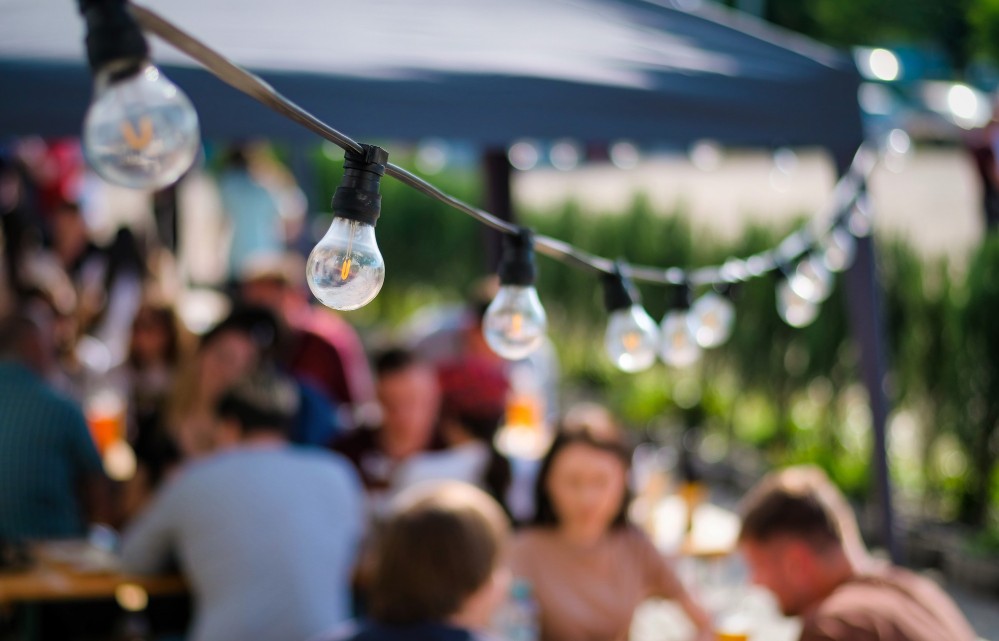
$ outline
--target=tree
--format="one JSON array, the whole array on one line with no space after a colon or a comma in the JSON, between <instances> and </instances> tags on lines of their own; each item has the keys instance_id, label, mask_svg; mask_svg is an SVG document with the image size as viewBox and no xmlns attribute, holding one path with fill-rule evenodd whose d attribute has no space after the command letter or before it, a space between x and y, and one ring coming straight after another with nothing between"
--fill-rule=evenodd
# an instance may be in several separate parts
<instances>
[{"instance_id":1,"label":"tree","mask_svg":"<svg viewBox=\"0 0 999 641\"><path fill-rule=\"evenodd\" d=\"M999 61L999 0L973 0L969 10L969 22L972 33L972 45L975 51L984 54L994 61Z\"/></svg>"},{"instance_id":2,"label":"tree","mask_svg":"<svg viewBox=\"0 0 999 641\"><path fill-rule=\"evenodd\" d=\"M976 53L997 48L999 40L993 37L999 30L999 1L993 0L864 0L768 0L763 14L766 19L775 24L837 46L867 45L872 46L900 43L937 47L945 53L954 71L960 75ZM972 20L979 36L972 39ZM736 6L736 0L728 0L727 5Z\"/></svg>"}]
</instances>

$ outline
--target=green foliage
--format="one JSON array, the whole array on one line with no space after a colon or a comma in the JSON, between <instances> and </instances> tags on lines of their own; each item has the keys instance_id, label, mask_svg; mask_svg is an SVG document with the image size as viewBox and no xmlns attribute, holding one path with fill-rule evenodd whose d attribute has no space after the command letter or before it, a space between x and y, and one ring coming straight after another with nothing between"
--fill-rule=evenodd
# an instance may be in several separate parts
<instances>
[{"instance_id":1,"label":"green foliage","mask_svg":"<svg viewBox=\"0 0 999 641\"><path fill-rule=\"evenodd\" d=\"M996 316L999 306L999 237L993 235L986 240L971 261L962 298L955 305L956 332L951 346L955 368L952 373L955 385L950 400L953 404L954 429L970 458L969 479L962 500L962 518L978 526L985 522L991 497L991 482L999 447L997 436L999 424L999 333L996 326Z\"/></svg>"},{"instance_id":2,"label":"green foliage","mask_svg":"<svg viewBox=\"0 0 999 641\"><path fill-rule=\"evenodd\" d=\"M841 46L862 45L908 44L933 47L945 52L954 70L960 74L975 55L997 53L995 38L989 39L997 30L995 0L810 0L767 0L764 17L770 22L832 44ZM727 4L734 5L736 0L730 0Z\"/></svg>"},{"instance_id":3,"label":"green foliage","mask_svg":"<svg viewBox=\"0 0 999 641\"><path fill-rule=\"evenodd\" d=\"M969 10L968 18L972 32L972 49L993 59L999 61L999 0L974 0Z\"/></svg>"}]
</instances>

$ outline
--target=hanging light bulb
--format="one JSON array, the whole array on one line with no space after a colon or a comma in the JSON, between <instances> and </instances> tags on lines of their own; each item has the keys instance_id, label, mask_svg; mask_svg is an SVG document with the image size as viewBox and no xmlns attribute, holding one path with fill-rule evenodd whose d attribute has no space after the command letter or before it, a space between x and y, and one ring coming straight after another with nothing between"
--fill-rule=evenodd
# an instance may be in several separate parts
<instances>
[{"instance_id":1,"label":"hanging light bulb","mask_svg":"<svg viewBox=\"0 0 999 641\"><path fill-rule=\"evenodd\" d=\"M84 153L91 167L105 180L125 187L139 189L159 189L176 181L190 168L200 149L200 136L197 114L189 99L148 60L149 50L143 34L127 10L125 0L80 0L80 8L87 24L86 40L89 62L95 76L94 97L85 117L82 136Z\"/></svg>"},{"instance_id":2,"label":"hanging light bulb","mask_svg":"<svg viewBox=\"0 0 999 641\"><path fill-rule=\"evenodd\" d=\"M831 272L837 273L845 271L852 265L856 254L856 239L847 230L840 226L836 226L822 241L822 260L825 267Z\"/></svg>"},{"instance_id":3,"label":"hanging light bulb","mask_svg":"<svg viewBox=\"0 0 999 641\"><path fill-rule=\"evenodd\" d=\"M665 364L675 367L685 367L691 365L700 359L701 351L688 318L690 311L689 288L686 284L678 289L672 309L666 313L660 325L661 335L660 356Z\"/></svg>"},{"instance_id":4,"label":"hanging light bulb","mask_svg":"<svg viewBox=\"0 0 999 641\"><path fill-rule=\"evenodd\" d=\"M501 357L511 360L523 359L532 353L543 343L547 325L547 317L534 286L535 270L533 255L533 238L530 230L523 228L516 234L504 236L505 249L499 269L500 290L487 309L483 318L483 335L490 348Z\"/></svg>"},{"instance_id":5,"label":"hanging light bulb","mask_svg":"<svg viewBox=\"0 0 999 641\"><path fill-rule=\"evenodd\" d=\"M821 256L813 252L799 262L787 280L791 289L799 296L804 299L817 304L822 302L828 298L832 291L833 281L832 274L825 266Z\"/></svg>"},{"instance_id":6,"label":"hanging light bulb","mask_svg":"<svg viewBox=\"0 0 999 641\"><path fill-rule=\"evenodd\" d=\"M605 306L610 315L605 336L605 348L612 362L623 371L631 373L647 369L654 363L659 345L659 327L639 303L637 291L633 288L623 272L622 266L617 264L613 273L604 275L604 292Z\"/></svg>"},{"instance_id":7,"label":"hanging light bulb","mask_svg":"<svg viewBox=\"0 0 999 641\"><path fill-rule=\"evenodd\" d=\"M339 310L353 310L365 305L375 298L384 283L385 265L376 242L374 227L380 214L381 198L379 191L380 178L384 174L388 156L386 151L376 146L362 145L365 153L359 154L349 151L345 152L344 175L334 195L332 203L334 218L329 229L309 255L306 266L307 282L314 296L327 306Z\"/></svg>"},{"instance_id":8,"label":"hanging light bulb","mask_svg":"<svg viewBox=\"0 0 999 641\"><path fill-rule=\"evenodd\" d=\"M735 312L734 306L727 295L711 290L701 296L694 302L688 315L688 319L697 344L704 349L715 348L725 343L730 337L734 326Z\"/></svg>"},{"instance_id":9,"label":"hanging light bulb","mask_svg":"<svg viewBox=\"0 0 999 641\"><path fill-rule=\"evenodd\" d=\"M853 236L857 238L863 238L871 235L873 228L873 224L872 209L869 196L865 189L858 196L847 220L848 229Z\"/></svg>"},{"instance_id":10,"label":"hanging light bulb","mask_svg":"<svg viewBox=\"0 0 999 641\"><path fill-rule=\"evenodd\" d=\"M790 282L787 278L783 278L778 282L776 293L778 313L787 324L793 327L800 328L810 325L817 317L819 309L818 304L801 296L791 287Z\"/></svg>"}]
</instances>

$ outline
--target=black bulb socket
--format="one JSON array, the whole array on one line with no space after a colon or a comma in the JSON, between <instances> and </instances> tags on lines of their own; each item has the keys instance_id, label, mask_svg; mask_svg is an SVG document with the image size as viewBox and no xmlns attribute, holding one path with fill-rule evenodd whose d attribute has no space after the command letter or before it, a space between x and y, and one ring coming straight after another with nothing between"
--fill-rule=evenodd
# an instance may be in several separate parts
<instances>
[{"instance_id":1,"label":"black bulb socket","mask_svg":"<svg viewBox=\"0 0 999 641\"><path fill-rule=\"evenodd\" d=\"M521 228L514 234L508 234L504 236L504 251L498 270L501 285L530 286L534 284L536 275L533 234L529 229Z\"/></svg>"},{"instance_id":2,"label":"black bulb socket","mask_svg":"<svg viewBox=\"0 0 999 641\"><path fill-rule=\"evenodd\" d=\"M685 282L673 286L669 298L669 309L683 311L689 310L691 306L691 288L689 283Z\"/></svg>"},{"instance_id":3,"label":"black bulb socket","mask_svg":"<svg viewBox=\"0 0 999 641\"><path fill-rule=\"evenodd\" d=\"M122 67L115 69L112 78L113 82L134 75L140 69L141 63L149 57L149 47L147 41L138 24L128 9L126 0L79 0L78 5L86 25L86 34L85 43L89 65L95 74L113 63L125 63Z\"/></svg>"},{"instance_id":4,"label":"black bulb socket","mask_svg":"<svg viewBox=\"0 0 999 641\"><path fill-rule=\"evenodd\" d=\"M379 191L380 181L385 172L388 161L388 152L379 147L371 145L362 145L363 153L357 153L350 150L345 152L344 173L340 184L335 191L332 201L332 209L335 216L374 226L380 216L381 198Z\"/></svg>"},{"instance_id":5,"label":"black bulb socket","mask_svg":"<svg viewBox=\"0 0 999 641\"><path fill-rule=\"evenodd\" d=\"M638 296L632 284L625 274L620 264L615 264L614 272L604 273L602 277L604 288L604 302L606 311L610 313L629 308L638 303Z\"/></svg>"}]
</instances>

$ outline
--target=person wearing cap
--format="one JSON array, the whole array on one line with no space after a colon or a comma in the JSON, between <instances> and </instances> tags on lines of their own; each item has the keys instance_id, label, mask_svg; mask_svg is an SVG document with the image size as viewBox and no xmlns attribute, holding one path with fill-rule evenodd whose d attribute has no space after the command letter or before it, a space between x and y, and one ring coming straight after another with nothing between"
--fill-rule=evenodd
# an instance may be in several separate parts
<instances>
[{"instance_id":1,"label":"person wearing cap","mask_svg":"<svg viewBox=\"0 0 999 641\"><path fill-rule=\"evenodd\" d=\"M164 485L149 507L124 534L122 553L123 568L132 573L151 574L167 571L175 561L191 586L196 612L189 637L192 641L283 641L309 638L346 620L351 613L350 579L363 527L361 490L357 476L344 459L322 449L289 446L287 434L299 400L294 381L266 368L242 378L224 392L216 406L218 452L186 465Z\"/></svg>"}]
</instances>

